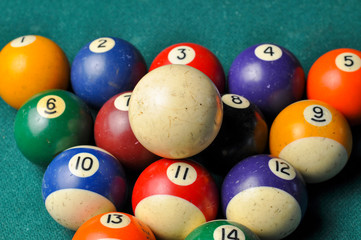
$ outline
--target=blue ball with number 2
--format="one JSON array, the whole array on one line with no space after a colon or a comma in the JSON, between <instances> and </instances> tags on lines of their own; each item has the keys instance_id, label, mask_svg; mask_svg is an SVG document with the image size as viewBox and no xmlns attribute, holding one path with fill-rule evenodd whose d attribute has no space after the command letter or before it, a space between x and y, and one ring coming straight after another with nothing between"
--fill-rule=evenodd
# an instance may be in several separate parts
<instances>
[{"instance_id":1,"label":"blue ball with number 2","mask_svg":"<svg viewBox=\"0 0 361 240\"><path fill-rule=\"evenodd\" d=\"M96 215L107 212L114 211L119 211L123 204L127 195L127 185L123 168L117 159L109 153L100 148L92 146L77 146L79 147L69 148L55 157L46 170L43 178L42 189L42 193L46 208L52 218L60 224L69 229L75 230L87 220Z\"/></svg>"}]
</instances>

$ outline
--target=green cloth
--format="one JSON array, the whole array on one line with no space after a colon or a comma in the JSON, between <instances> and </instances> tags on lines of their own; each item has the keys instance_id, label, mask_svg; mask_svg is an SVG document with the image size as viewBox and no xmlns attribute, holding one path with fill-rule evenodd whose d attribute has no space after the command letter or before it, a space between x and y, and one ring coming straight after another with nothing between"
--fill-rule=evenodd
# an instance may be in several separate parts
<instances>
[{"instance_id":1,"label":"green cloth","mask_svg":"<svg viewBox=\"0 0 361 240\"><path fill-rule=\"evenodd\" d=\"M177 42L192 42L200 44L211 50L219 59L227 73L234 58L244 49L257 43L270 42L284 46L296 55L307 73L315 60L327 51L337 48L347 47L361 50L361 2L357 0L343 1L339 0L302 1L269 1L234 0L220 1L215 0L203 1L156 1L152 0L76 1L67 0L59 1L26 1L14 0L12 1L0 1L0 49L16 37L29 34L43 35L57 42L64 49L71 63L79 49L88 42L102 36L112 36L121 38L134 44L143 55L149 67L154 57L164 48ZM41 183L44 170L34 165L24 158L17 148L13 133L13 124L16 111L0 99L0 218L0 239L72 239L73 232L65 229L52 220L45 208L41 195ZM343 171L333 179L321 184L309 185L309 205L305 216L300 226L288 239L306 239L310 240L331 239L361 239L361 172L360 155L356 155L349 162Z\"/></svg>"}]
</instances>

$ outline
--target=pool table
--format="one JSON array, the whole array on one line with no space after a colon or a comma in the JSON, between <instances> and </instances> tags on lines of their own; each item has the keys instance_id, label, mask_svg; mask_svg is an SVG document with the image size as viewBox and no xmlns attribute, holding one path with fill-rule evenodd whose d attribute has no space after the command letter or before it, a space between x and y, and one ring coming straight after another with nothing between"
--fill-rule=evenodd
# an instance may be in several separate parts
<instances>
[{"instance_id":1,"label":"pool table","mask_svg":"<svg viewBox=\"0 0 361 240\"><path fill-rule=\"evenodd\" d=\"M181 42L192 42L205 46L217 56L227 74L233 61L241 51L255 44L268 42L280 45L291 51L299 59L306 75L315 60L328 51L338 48L352 48L361 50L361 2L357 0L337 1L320 0L284 1L270 0L250 1L252 0L200 1L181 0L171 1L141 0L75 1L70 0L56 1L28 1L14 0L12 1L0 1L0 48L19 36L31 34L45 36L56 42L63 49L71 64L79 49L88 42L99 37L108 36L118 37L130 42L139 49L149 67L158 53L168 46ZM17 110L11 107L0 98L0 239L46 239L61 240L71 239L74 232L66 229L54 221L47 212L41 194L41 183L45 169L35 165L26 159L17 148L14 136L14 121ZM353 126L354 142L352 154L345 168L335 177L325 182L307 185L309 197L308 207L300 225L287 239L305 239L309 240L332 239L361 239L361 128Z\"/></svg>"}]
</instances>

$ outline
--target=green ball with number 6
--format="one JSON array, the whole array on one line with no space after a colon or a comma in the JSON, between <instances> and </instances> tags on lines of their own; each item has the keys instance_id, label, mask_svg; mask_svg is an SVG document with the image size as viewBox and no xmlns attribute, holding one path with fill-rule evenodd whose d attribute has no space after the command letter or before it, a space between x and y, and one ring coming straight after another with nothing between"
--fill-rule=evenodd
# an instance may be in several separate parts
<instances>
[{"instance_id":1,"label":"green ball with number 6","mask_svg":"<svg viewBox=\"0 0 361 240\"><path fill-rule=\"evenodd\" d=\"M64 90L46 90L34 96L25 103L19 110L16 115L14 127L15 140L18 147L21 152L27 159L36 164L42 166L47 166L56 155L66 149L77 145L88 144L92 141L93 131L93 119L90 111L88 107L82 100L72 93Z\"/></svg>"}]
</instances>

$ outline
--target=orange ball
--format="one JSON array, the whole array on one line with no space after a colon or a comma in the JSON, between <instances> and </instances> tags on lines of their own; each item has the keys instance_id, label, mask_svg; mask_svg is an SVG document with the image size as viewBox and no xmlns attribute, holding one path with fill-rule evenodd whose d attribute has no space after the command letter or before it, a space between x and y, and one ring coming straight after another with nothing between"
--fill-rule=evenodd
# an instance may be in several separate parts
<instances>
[{"instance_id":1,"label":"orange ball","mask_svg":"<svg viewBox=\"0 0 361 240\"><path fill-rule=\"evenodd\" d=\"M32 96L42 91L50 89L67 89L70 77L70 67L69 62L65 54L62 50L56 43L49 39L41 36L31 35L26 35L13 40L2 49L0 53L0 95L4 101L14 108L18 109Z\"/></svg>"},{"instance_id":2,"label":"orange ball","mask_svg":"<svg viewBox=\"0 0 361 240\"><path fill-rule=\"evenodd\" d=\"M307 82L307 94L308 98L322 101L331 105L343 114L348 120L351 125L356 125L361 124L361 96L360 92L361 86L361 51L353 49L343 48L341 49L336 49L328 52L315 61L309 72Z\"/></svg>"},{"instance_id":3,"label":"orange ball","mask_svg":"<svg viewBox=\"0 0 361 240\"><path fill-rule=\"evenodd\" d=\"M299 170L304 177L306 182L311 183L316 183L325 181L333 177L341 171L349 159L352 147L352 135L350 127L347 121L341 113L331 106L323 102L315 100L304 100L293 103L280 112L274 121L270 129L269 141L271 154L288 161L297 169Z\"/></svg>"},{"instance_id":4,"label":"orange ball","mask_svg":"<svg viewBox=\"0 0 361 240\"><path fill-rule=\"evenodd\" d=\"M87 240L110 239L114 239L131 240L135 239L140 240L156 240L150 228L135 217L129 214L120 212L108 212L110 213L101 214L94 217L90 219L80 226L73 237L73 240Z\"/></svg>"}]
</instances>

